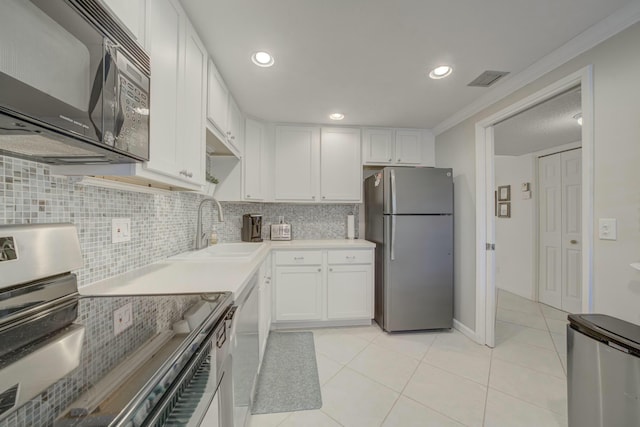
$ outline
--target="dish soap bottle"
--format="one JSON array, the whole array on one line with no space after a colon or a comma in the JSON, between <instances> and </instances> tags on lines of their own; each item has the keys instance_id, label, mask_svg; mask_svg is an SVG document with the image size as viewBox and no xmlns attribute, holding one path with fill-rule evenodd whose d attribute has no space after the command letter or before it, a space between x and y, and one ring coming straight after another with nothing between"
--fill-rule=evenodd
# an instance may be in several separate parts
<instances>
[{"instance_id":1,"label":"dish soap bottle","mask_svg":"<svg viewBox=\"0 0 640 427\"><path fill-rule=\"evenodd\" d=\"M214 245L217 244L218 240L218 238L216 230L214 230L216 229L212 230L210 237L210 241L209 243L210 245Z\"/></svg>"}]
</instances>

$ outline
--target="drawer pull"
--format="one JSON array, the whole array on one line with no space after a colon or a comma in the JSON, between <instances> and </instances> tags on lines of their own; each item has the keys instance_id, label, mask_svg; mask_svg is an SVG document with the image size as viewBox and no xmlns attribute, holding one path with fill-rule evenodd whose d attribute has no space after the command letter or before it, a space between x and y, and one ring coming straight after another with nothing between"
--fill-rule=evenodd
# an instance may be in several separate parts
<instances>
[{"instance_id":1,"label":"drawer pull","mask_svg":"<svg viewBox=\"0 0 640 427\"><path fill-rule=\"evenodd\" d=\"M304 257L300 256L302 257L294 257L294 260L299 261L304 260Z\"/></svg>"},{"instance_id":2,"label":"drawer pull","mask_svg":"<svg viewBox=\"0 0 640 427\"><path fill-rule=\"evenodd\" d=\"M349 260L349 259L354 260L356 259L356 256L346 256L345 258Z\"/></svg>"},{"instance_id":3,"label":"drawer pull","mask_svg":"<svg viewBox=\"0 0 640 427\"><path fill-rule=\"evenodd\" d=\"M333 268L330 268L329 271L332 272L333 272Z\"/></svg>"},{"instance_id":4,"label":"drawer pull","mask_svg":"<svg viewBox=\"0 0 640 427\"><path fill-rule=\"evenodd\" d=\"M318 268L317 271L320 272L323 270L320 268Z\"/></svg>"}]
</instances>

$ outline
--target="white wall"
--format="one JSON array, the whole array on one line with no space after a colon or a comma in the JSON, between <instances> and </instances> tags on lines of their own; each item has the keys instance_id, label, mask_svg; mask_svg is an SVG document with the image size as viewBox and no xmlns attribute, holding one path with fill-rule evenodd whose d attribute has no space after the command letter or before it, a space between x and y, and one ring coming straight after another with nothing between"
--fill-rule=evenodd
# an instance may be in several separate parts
<instances>
[{"instance_id":1,"label":"white wall","mask_svg":"<svg viewBox=\"0 0 640 427\"><path fill-rule=\"evenodd\" d=\"M593 64L595 109L594 114L594 218L616 218L618 226L618 241L599 241L595 233L593 261L594 279L594 311L616 316L640 325L640 271L630 269L629 263L640 260L640 139L640 56L637 51L640 44L640 22L579 56L470 118L436 137L436 159L439 167L453 167L456 186L456 264L455 268L456 318L471 329L475 329L475 197L470 192L475 192L475 123L534 93L589 64ZM592 231L596 233L596 226L592 223Z\"/></svg>"},{"instance_id":2,"label":"white wall","mask_svg":"<svg viewBox=\"0 0 640 427\"><path fill-rule=\"evenodd\" d=\"M535 299L535 259L534 254L536 241L535 234L536 203L533 198L526 200L522 198L521 184L526 182L530 184L531 193L535 194L536 188L534 168L535 164L534 156L529 154L520 156L495 156L495 178L496 188L505 185L511 185L511 218L496 218L495 226L496 238L496 287L500 288L529 299Z\"/></svg>"},{"instance_id":3,"label":"white wall","mask_svg":"<svg viewBox=\"0 0 640 427\"><path fill-rule=\"evenodd\" d=\"M439 143L436 138L436 167L453 167L454 183L454 318L473 330L475 329L475 210L476 195L475 190L475 153L474 145L469 146L464 128L457 127L446 133L446 138Z\"/></svg>"}]
</instances>

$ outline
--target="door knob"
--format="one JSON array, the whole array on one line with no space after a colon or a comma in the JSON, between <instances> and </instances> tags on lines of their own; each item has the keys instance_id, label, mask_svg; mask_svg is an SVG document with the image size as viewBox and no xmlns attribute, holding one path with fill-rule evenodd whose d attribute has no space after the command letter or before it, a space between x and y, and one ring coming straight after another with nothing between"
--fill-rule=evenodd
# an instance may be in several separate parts
<instances>
[{"instance_id":1,"label":"door knob","mask_svg":"<svg viewBox=\"0 0 640 427\"><path fill-rule=\"evenodd\" d=\"M579 242L576 240L571 240L570 243L572 244L576 244Z\"/></svg>"}]
</instances>

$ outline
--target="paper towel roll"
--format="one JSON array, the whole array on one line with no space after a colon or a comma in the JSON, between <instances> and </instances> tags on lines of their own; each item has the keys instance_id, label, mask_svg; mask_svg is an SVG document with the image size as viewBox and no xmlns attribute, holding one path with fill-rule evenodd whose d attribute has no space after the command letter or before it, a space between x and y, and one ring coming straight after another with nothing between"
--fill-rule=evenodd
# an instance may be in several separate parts
<instances>
[{"instance_id":1,"label":"paper towel roll","mask_svg":"<svg viewBox=\"0 0 640 427\"><path fill-rule=\"evenodd\" d=\"M350 214L347 217L347 238L350 239L354 239L355 237L355 220L354 215Z\"/></svg>"}]
</instances>

